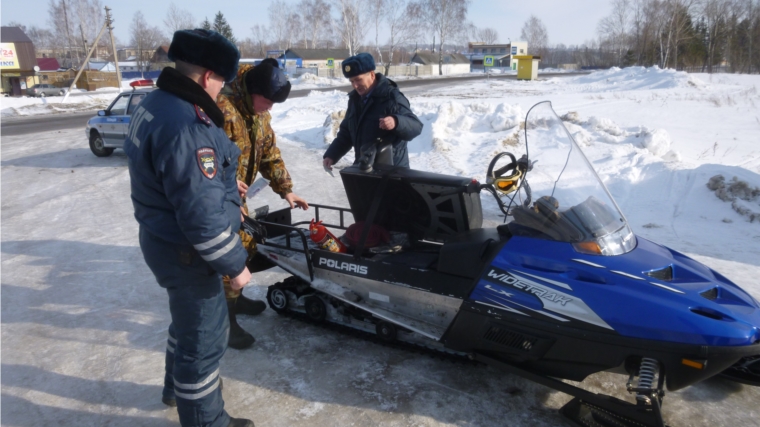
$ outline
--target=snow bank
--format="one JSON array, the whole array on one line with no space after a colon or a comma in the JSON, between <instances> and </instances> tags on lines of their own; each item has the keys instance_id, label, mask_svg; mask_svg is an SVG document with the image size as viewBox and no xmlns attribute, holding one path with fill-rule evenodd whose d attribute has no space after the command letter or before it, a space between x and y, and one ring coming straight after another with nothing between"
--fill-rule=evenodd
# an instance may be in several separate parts
<instances>
[{"instance_id":1,"label":"snow bank","mask_svg":"<svg viewBox=\"0 0 760 427\"><path fill-rule=\"evenodd\" d=\"M346 78L333 78L319 77L310 73L306 73L296 78L290 80L291 84L294 89L306 89L330 87L345 86L349 84Z\"/></svg>"},{"instance_id":2,"label":"snow bank","mask_svg":"<svg viewBox=\"0 0 760 427\"><path fill-rule=\"evenodd\" d=\"M703 88L706 84L694 76L682 71L676 71L672 69L661 69L657 66L649 67L636 67L622 68L613 67L609 70L595 71L588 75L581 76L570 79L568 83L587 85L585 92L646 90L682 88L690 87Z\"/></svg>"}]
</instances>

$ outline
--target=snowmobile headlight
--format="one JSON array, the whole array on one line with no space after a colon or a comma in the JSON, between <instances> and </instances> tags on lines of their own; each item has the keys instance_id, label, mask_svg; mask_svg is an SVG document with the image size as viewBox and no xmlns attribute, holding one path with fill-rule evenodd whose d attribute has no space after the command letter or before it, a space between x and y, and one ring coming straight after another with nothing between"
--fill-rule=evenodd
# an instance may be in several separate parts
<instances>
[{"instance_id":1,"label":"snowmobile headlight","mask_svg":"<svg viewBox=\"0 0 760 427\"><path fill-rule=\"evenodd\" d=\"M573 243L573 247L577 252L586 254L597 255L611 256L624 254L634 249L636 245L636 238L627 224L616 231L596 239L582 242Z\"/></svg>"}]
</instances>

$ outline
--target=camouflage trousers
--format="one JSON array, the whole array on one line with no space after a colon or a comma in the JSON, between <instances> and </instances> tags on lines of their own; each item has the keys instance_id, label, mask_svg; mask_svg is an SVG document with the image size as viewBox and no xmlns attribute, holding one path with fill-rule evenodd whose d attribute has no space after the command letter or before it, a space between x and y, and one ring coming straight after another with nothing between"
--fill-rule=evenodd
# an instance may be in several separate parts
<instances>
[{"instance_id":1,"label":"camouflage trousers","mask_svg":"<svg viewBox=\"0 0 760 427\"><path fill-rule=\"evenodd\" d=\"M250 260L256 253L256 242L253 237L246 233L241 229L238 233L244 247L248 251L248 256L247 260ZM243 290L235 290L231 288L229 276L223 276L224 291L227 300L233 300L239 297L242 291Z\"/></svg>"}]
</instances>

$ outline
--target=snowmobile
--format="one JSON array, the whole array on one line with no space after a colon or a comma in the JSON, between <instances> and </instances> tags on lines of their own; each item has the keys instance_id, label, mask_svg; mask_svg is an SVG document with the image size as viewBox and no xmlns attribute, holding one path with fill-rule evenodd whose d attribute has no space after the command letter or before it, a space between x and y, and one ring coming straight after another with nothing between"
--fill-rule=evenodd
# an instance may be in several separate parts
<instances>
[{"instance_id":1,"label":"snowmobile","mask_svg":"<svg viewBox=\"0 0 760 427\"><path fill-rule=\"evenodd\" d=\"M326 323L370 333L380 341L407 343L489 364L574 396L560 411L573 423L585 426L665 426L660 410L665 390L677 390L719 374L744 384L760 385L760 302L721 274L678 252L635 235L609 192L548 101L533 106L525 118L525 151L520 158L509 152L496 155L488 166L485 183L472 179L390 166L390 148L376 142L363 147L360 161L340 171L350 208L314 204L316 220L332 215L326 224L348 242L348 253L325 250L310 239L308 221L293 223L288 209L270 213L245 225L260 243L251 267L257 271L277 265L293 276L268 288L268 305L278 313L297 314L315 323ZM634 403L584 390L559 379L579 381L600 370L628 374L626 386ZM490 193L504 216L503 224L483 228L482 193Z\"/></svg>"}]
</instances>

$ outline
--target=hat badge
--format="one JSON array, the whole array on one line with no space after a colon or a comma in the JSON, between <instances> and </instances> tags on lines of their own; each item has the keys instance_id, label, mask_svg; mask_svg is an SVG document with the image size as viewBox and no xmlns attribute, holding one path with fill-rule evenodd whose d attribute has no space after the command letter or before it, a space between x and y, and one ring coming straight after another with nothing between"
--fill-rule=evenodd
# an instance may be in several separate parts
<instances>
[{"instance_id":1,"label":"hat badge","mask_svg":"<svg viewBox=\"0 0 760 427\"><path fill-rule=\"evenodd\" d=\"M350 72L351 68L351 66L350 65L346 65L344 68L345 72Z\"/></svg>"}]
</instances>

